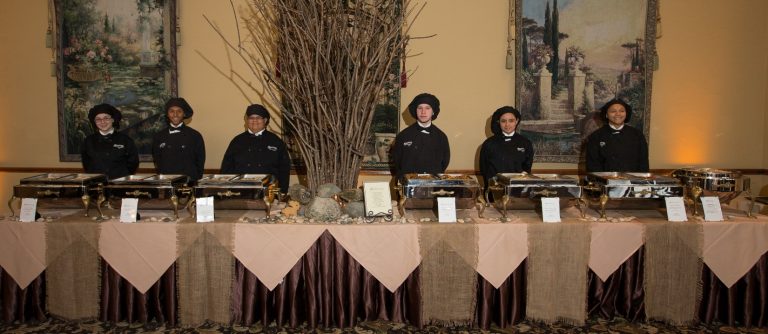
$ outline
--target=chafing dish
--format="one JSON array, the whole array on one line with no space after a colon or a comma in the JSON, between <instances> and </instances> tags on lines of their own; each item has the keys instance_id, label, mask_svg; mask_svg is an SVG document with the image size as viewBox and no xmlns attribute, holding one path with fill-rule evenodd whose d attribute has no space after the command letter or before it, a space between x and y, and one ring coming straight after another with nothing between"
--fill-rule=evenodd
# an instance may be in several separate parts
<instances>
[{"instance_id":1,"label":"chafing dish","mask_svg":"<svg viewBox=\"0 0 768 334\"><path fill-rule=\"evenodd\" d=\"M494 206L506 217L507 209L534 209L541 204L540 197L555 197L560 198L562 208L575 204L581 209L579 202L582 191L577 178L555 174L530 174L524 173L499 173L488 181L488 188L486 192L486 201L490 200L487 196L492 195L494 200Z\"/></svg>"},{"instance_id":2,"label":"chafing dish","mask_svg":"<svg viewBox=\"0 0 768 334\"><path fill-rule=\"evenodd\" d=\"M85 216L88 216L91 200L96 200L96 207L101 217L100 205L104 200L103 185L107 183L107 177L103 174L67 173L46 173L22 179L19 185L14 186L13 195L8 203L12 215L15 215L13 207L13 202L19 198L37 198L40 204L47 205L59 208L84 206L85 211Z\"/></svg>"},{"instance_id":3,"label":"chafing dish","mask_svg":"<svg viewBox=\"0 0 768 334\"><path fill-rule=\"evenodd\" d=\"M401 216L404 216L405 208L414 209L431 209L436 207L436 197L456 197L456 209L467 209L475 207L479 203L478 210L481 217L485 206L484 198L480 196L481 192L479 184L473 176L461 174L406 174L398 183L395 188L399 195L398 208Z\"/></svg>"},{"instance_id":4,"label":"chafing dish","mask_svg":"<svg viewBox=\"0 0 768 334\"><path fill-rule=\"evenodd\" d=\"M585 181L584 194L593 203L599 203L601 216L605 219L605 208L630 209L656 208L664 206L663 197L680 197L684 195L684 187L677 178L641 172L596 172L587 174Z\"/></svg>"},{"instance_id":5,"label":"chafing dish","mask_svg":"<svg viewBox=\"0 0 768 334\"><path fill-rule=\"evenodd\" d=\"M209 197L213 197L217 200L216 204L216 208L227 209L265 209L267 216L269 216L271 206L279 191L278 185L274 176L266 174L207 174L200 179L194 189L194 198Z\"/></svg>"},{"instance_id":6,"label":"chafing dish","mask_svg":"<svg viewBox=\"0 0 768 334\"><path fill-rule=\"evenodd\" d=\"M187 186L188 177L184 175L164 174L136 174L110 180L105 188L107 196L110 200L120 198L139 198L139 208L167 208L166 203L170 202L172 209L173 207L175 217L178 218L178 210L179 198L184 198L189 199L192 194L192 189Z\"/></svg>"},{"instance_id":7,"label":"chafing dish","mask_svg":"<svg viewBox=\"0 0 768 334\"><path fill-rule=\"evenodd\" d=\"M678 178L685 187L686 193L686 203L692 206L694 215L697 215L697 208L700 196L717 196L721 203L728 203L741 194L746 193L751 199L750 186L750 178L742 176L740 172L736 172L709 168L699 168L689 167L673 171L672 176ZM752 216L751 211L754 206L754 198L746 215ZM741 183L739 188L739 179Z\"/></svg>"}]
</instances>

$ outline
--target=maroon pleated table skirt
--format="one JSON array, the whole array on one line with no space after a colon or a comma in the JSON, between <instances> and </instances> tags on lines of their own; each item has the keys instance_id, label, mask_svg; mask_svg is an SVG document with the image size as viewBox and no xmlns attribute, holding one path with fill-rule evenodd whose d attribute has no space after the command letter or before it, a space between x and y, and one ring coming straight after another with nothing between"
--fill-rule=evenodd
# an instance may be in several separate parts
<instances>
[{"instance_id":1,"label":"maroon pleated table skirt","mask_svg":"<svg viewBox=\"0 0 768 334\"><path fill-rule=\"evenodd\" d=\"M412 273L398 290L391 293L363 268L326 232L308 251L286 276L284 282L271 292L237 261L233 289L233 322L240 325L250 325L257 322L268 324L274 321L281 326L294 327L306 321L310 327L352 327L357 321L381 319L421 326L418 269ZM768 252L759 259L752 269L731 288L726 288L705 265L702 273L703 283L703 297L699 307L699 318L704 323L721 322L731 326L768 327ZM136 322L161 321L173 326L177 320L176 310L175 265L171 267L146 294L141 294L103 262L100 320L113 322L122 321ZM643 298L643 247L604 282L590 271L588 280L589 284L588 307L590 316L611 318L617 315L633 321L643 321L645 317ZM478 326L487 329L493 324L504 328L522 321L525 317L526 261L497 289L478 275L478 296L476 320ZM41 274L26 289L20 289L14 280L0 267L0 320L4 322L32 322L45 320L45 273Z\"/></svg>"}]
</instances>

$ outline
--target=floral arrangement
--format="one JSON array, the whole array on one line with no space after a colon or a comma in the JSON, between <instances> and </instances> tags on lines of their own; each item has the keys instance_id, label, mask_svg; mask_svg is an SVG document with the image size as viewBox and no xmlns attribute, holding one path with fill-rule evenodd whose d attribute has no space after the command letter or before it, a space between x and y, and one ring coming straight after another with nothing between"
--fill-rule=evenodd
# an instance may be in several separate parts
<instances>
[{"instance_id":1,"label":"floral arrangement","mask_svg":"<svg viewBox=\"0 0 768 334\"><path fill-rule=\"evenodd\" d=\"M71 63L83 65L87 67L101 67L112 61L112 56L110 53L110 49L101 39L89 40L82 40L72 36L69 41L69 46L63 49L63 55Z\"/></svg>"}]
</instances>

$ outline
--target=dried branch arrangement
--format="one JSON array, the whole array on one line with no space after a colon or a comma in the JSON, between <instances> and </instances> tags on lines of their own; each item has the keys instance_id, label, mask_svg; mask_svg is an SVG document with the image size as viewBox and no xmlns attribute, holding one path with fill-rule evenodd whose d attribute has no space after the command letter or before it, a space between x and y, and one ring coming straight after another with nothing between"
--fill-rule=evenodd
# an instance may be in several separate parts
<instances>
[{"instance_id":1,"label":"dried branch arrangement","mask_svg":"<svg viewBox=\"0 0 768 334\"><path fill-rule=\"evenodd\" d=\"M334 183L343 189L356 188L366 142L374 114L374 108L388 80L400 80L391 76L390 68L404 55L408 29L412 22L406 22L406 18L416 18L419 12L411 13L407 1L377 0L260 0L248 2L248 16L243 19L249 38L234 43L227 41L230 49L244 61L252 72L247 75L231 72L226 74L243 92L250 90L264 96L269 104L279 109L304 161L308 186L314 192L322 183ZM264 92L259 92L248 80L252 75L264 86ZM212 27L226 40L223 34L211 23Z\"/></svg>"}]
</instances>

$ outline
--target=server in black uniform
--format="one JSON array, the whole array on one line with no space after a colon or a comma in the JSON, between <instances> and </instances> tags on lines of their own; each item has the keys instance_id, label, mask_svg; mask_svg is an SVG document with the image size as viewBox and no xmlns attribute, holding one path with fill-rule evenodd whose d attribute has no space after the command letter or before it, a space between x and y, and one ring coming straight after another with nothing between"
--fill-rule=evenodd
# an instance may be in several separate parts
<instances>
[{"instance_id":1,"label":"server in black uniform","mask_svg":"<svg viewBox=\"0 0 768 334\"><path fill-rule=\"evenodd\" d=\"M493 114L491 120L491 128L493 135L482 143L479 159L480 170L484 178L487 189L489 180L494 177L497 173L517 173L524 172L531 173L534 154L532 143L527 138L516 132L516 130L521 120L521 115L519 111L510 106L505 106L496 110Z\"/></svg>"},{"instance_id":2,"label":"server in black uniform","mask_svg":"<svg viewBox=\"0 0 768 334\"><path fill-rule=\"evenodd\" d=\"M268 112L262 105L254 104L247 107L245 114L245 119L247 130L233 138L226 151L221 166L221 174L243 174L247 173L262 174L270 174L276 177L281 193L285 194L288 190L291 164L286 144L276 135L266 129L271 117Z\"/></svg>"},{"instance_id":3,"label":"server in black uniform","mask_svg":"<svg viewBox=\"0 0 768 334\"><path fill-rule=\"evenodd\" d=\"M620 99L613 99L605 104L601 109L601 118L607 120L607 124L592 133L588 138L586 144L586 166L587 172L615 171L622 172L649 172L648 145L642 131L627 124L631 120L632 108L624 101Z\"/></svg>"},{"instance_id":4,"label":"server in black uniform","mask_svg":"<svg viewBox=\"0 0 768 334\"><path fill-rule=\"evenodd\" d=\"M152 152L157 173L162 174L179 174L188 176L190 181L194 183L202 177L204 169L205 157L205 147L203 138L200 133L184 123L183 121L193 116L193 110L184 98L171 98L166 103L164 108L169 125L154 136Z\"/></svg>"},{"instance_id":5,"label":"server in black uniform","mask_svg":"<svg viewBox=\"0 0 768 334\"><path fill-rule=\"evenodd\" d=\"M82 163L86 173L93 173L106 174L109 179L113 179L134 174L139 164L138 152L134 142L130 137L118 131L121 118L121 112L113 106L108 104L99 104L89 110L88 117L95 132L85 138L81 152Z\"/></svg>"},{"instance_id":6,"label":"server in black uniform","mask_svg":"<svg viewBox=\"0 0 768 334\"><path fill-rule=\"evenodd\" d=\"M427 173L436 174L445 172L450 160L450 149L447 136L433 123L440 111L440 102L435 96L428 93L423 93L416 96L408 106L409 112L417 121L400 132L396 137L392 147L392 153L396 175L398 179L409 173Z\"/></svg>"}]
</instances>

